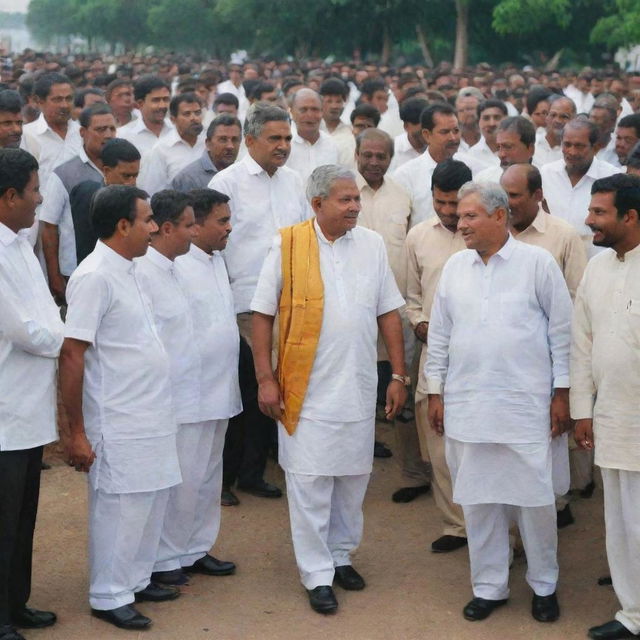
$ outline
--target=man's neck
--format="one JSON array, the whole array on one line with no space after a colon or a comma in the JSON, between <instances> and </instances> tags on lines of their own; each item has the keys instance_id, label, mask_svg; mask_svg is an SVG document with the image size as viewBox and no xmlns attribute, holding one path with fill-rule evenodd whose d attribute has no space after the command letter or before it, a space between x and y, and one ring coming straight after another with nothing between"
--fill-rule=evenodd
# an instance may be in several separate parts
<instances>
[{"instance_id":1,"label":"man's neck","mask_svg":"<svg viewBox=\"0 0 640 640\"><path fill-rule=\"evenodd\" d=\"M52 130L63 139L65 139L68 131L68 120L63 124L56 123L55 125L51 123L45 119L50 129Z\"/></svg>"},{"instance_id":2,"label":"man's neck","mask_svg":"<svg viewBox=\"0 0 640 640\"><path fill-rule=\"evenodd\" d=\"M301 138L313 145L314 144L318 141L320 137L320 133L319 130L317 132L303 135L298 132Z\"/></svg>"},{"instance_id":3,"label":"man's neck","mask_svg":"<svg viewBox=\"0 0 640 640\"><path fill-rule=\"evenodd\" d=\"M160 238L152 238L151 247L159 253L168 259L173 262L177 256L170 250Z\"/></svg>"},{"instance_id":4,"label":"man's neck","mask_svg":"<svg viewBox=\"0 0 640 640\"><path fill-rule=\"evenodd\" d=\"M465 128L464 125L461 129L461 135L462 139L466 142L468 146L472 146L478 143L480 139L480 133L477 128L473 127Z\"/></svg>"},{"instance_id":5,"label":"man's neck","mask_svg":"<svg viewBox=\"0 0 640 640\"><path fill-rule=\"evenodd\" d=\"M597 153L601 150L606 148L610 142L611 140L611 134L608 134L606 138L607 139L598 140L594 146L595 153Z\"/></svg>"},{"instance_id":6,"label":"man's neck","mask_svg":"<svg viewBox=\"0 0 640 640\"><path fill-rule=\"evenodd\" d=\"M497 150L497 141L495 138L492 140L485 138L485 142L491 151L495 154Z\"/></svg>"},{"instance_id":7,"label":"man's neck","mask_svg":"<svg viewBox=\"0 0 640 640\"><path fill-rule=\"evenodd\" d=\"M383 177L378 181L372 182L368 180L366 180L367 184L372 190L376 191L382 186L384 181L384 177Z\"/></svg>"},{"instance_id":8,"label":"man's neck","mask_svg":"<svg viewBox=\"0 0 640 640\"><path fill-rule=\"evenodd\" d=\"M629 237L624 239L619 243L616 246L612 247L616 252L617 256L619 260L624 261L625 257L625 254L633 250L640 245L640 232L633 234Z\"/></svg>"},{"instance_id":9,"label":"man's neck","mask_svg":"<svg viewBox=\"0 0 640 640\"><path fill-rule=\"evenodd\" d=\"M479 254L484 264L486 265L491 257L500 251L507 242L509 238L508 231L500 243L495 245L488 249L483 252L478 251L478 255Z\"/></svg>"},{"instance_id":10,"label":"man's neck","mask_svg":"<svg viewBox=\"0 0 640 640\"><path fill-rule=\"evenodd\" d=\"M529 212L526 219L522 223L517 226L510 224L510 230L512 235L516 236L521 233L528 229L533 223L538 213L537 208L535 212Z\"/></svg>"},{"instance_id":11,"label":"man's neck","mask_svg":"<svg viewBox=\"0 0 640 640\"><path fill-rule=\"evenodd\" d=\"M426 153L427 151L431 158L438 164L448 159L445 155L444 150L439 149L435 149L435 150L431 147L427 147Z\"/></svg>"},{"instance_id":12,"label":"man's neck","mask_svg":"<svg viewBox=\"0 0 640 640\"><path fill-rule=\"evenodd\" d=\"M551 130L547 130L545 137L550 147L554 148L560 145L560 138L552 128Z\"/></svg>"},{"instance_id":13,"label":"man's neck","mask_svg":"<svg viewBox=\"0 0 640 640\"><path fill-rule=\"evenodd\" d=\"M103 166L102 161L99 154L97 155L91 152L85 147L83 147L84 150L86 154L90 161L94 164L101 170L102 170Z\"/></svg>"},{"instance_id":14,"label":"man's neck","mask_svg":"<svg viewBox=\"0 0 640 640\"><path fill-rule=\"evenodd\" d=\"M182 140L184 141L192 147L197 143L197 141L198 137L196 136L190 135L186 136L182 134L179 134Z\"/></svg>"},{"instance_id":15,"label":"man's neck","mask_svg":"<svg viewBox=\"0 0 640 640\"><path fill-rule=\"evenodd\" d=\"M330 121L325 119L324 118L324 122L327 129L330 133L332 133L336 130L340 123L340 119Z\"/></svg>"},{"instance_id":16,"label":"man's neck","mask_svg":"<svg viewBox=\"0 0 640 640\"><path fill-rule=\"evenodd\" d=\"M119 239L114 236L107 239L102 240L103 243L115 252L122 257L127 260L132 261L135 256L130 254L127 249Z\"/></svg>"},{"instance_id":17,"label":"man's neck","mask_svg":"<svg viewBox=\"0 0 640 640\"><path fill-rule=\"evenodd\" d=\"M201 243L196 239L193 239L192 242L193 245L209 255L213 255L213 249L210 247Z\"/></svg>"},{"instance_id":18,"label":"man's neck","mask_svg":"<svg viewBox=\"0 0 640 640\"><path fill-rule=\"evenodd\" d=\"M565 170L568 176L572 186L575 186L587 173L591 165L591 164L584 170L580 169L568 170L565 164Z\"/></svg>"},{"instance_id":19,"label":"man's neck","mask_svg":"<svg viewBox=\"0 0 640 640\"><path fill-rule=\"evenodd\" d=\"M147 120L143 114L142 118L145 126L149 130L157 137L159 137L162 130L164 126L164 122L158 123L152 123Z\"/></svg>"},{"instance_id":20,"label":"man's neck","mask_svg":"<svg viewBox=\"0 0 640 640\"><path fill-rule=\"evenodd\" d=\"M114 114L116 118L117 125L119 126L123 126L129 123L133 118L132 113L128 111L124 111L126 112L122 112L122 114L118 115Z\"/></svg>"}]
</instances>

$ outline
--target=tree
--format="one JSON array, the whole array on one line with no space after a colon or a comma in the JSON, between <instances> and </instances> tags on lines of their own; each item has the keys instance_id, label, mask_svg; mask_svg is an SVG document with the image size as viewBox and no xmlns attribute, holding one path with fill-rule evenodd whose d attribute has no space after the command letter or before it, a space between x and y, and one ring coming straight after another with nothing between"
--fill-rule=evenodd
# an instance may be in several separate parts
<instances>
[{"instance_id":1,"label":"tree","mask_svg":"<svg viewBox=\"0 0 640 640\"><path fill-rule=\"evenodd\" d=\"M612 48L618 46L627 46L640 43L640 4L635 0L615 0L615 14L600 18L591 33L591 42L598 43L603 43Z\"/></svg>"}]
</instances>

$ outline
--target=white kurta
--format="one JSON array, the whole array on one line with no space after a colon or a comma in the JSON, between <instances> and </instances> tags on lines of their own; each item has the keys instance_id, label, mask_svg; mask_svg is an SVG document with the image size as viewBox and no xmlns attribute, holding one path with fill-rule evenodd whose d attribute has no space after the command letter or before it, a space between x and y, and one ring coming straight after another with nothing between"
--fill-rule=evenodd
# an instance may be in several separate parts
<instances>
[{"instance_id":1,"label":"white kurta","mask_svg":"<svg viewBox=\"0 0 640 640\"><path fill-rule=\"evenodd\" d=\"M164 122L159 137L147 127L143 118L140 117L117 129L117 137L126 139L136 147L143 158L159 140L167 135L174 130L174 126L167 117Z\"/></svg>"},{"instance_id":2,"label":"white kurta","mask_svg":"<svg viewBox=\"0 0 640 640\"><path fill-rule=\"evenodd\" d=\"M389 266L384 244L380 235L358 226L332 243L326 240L316 223L320 254L320 265L324 289L324 305L321 331L299 424L291 437L279 425L280 463L286 472L315 475L356 475L370 473L372 465L377 376L376 361L377 317L404 305ZM277 236L265 261L251 306L253 310L275 317L282 285L280 236Z\"/></svg>"},{"instance_id":3,"label":"white kurta","mask_svg":"<svg viewBox=\"0 0 640 640\"><path fill-rule=\"evenodd\" d=\"M568 355L571 300L561 272L551 254L542 249L516 242L511 236L485 266L477 251L466 250L453 255L443 269L430 319L426 371L428 393L444 394L445 430L448 438L473 445L472 449L482 451L483 461L467 455L455 481L454 499L462 504L489 502L527 506L553 504L549 412L552 388L569 388ZM477 486L467 480L486 471L486 463L499 469L504 481ZM527 494L522 496L520 483L512 483L512 477L527 477ZM505 459L511 458L510 464L504 465L499 452L504 449ZM494 454L493 463L486 457Z\"/></svg>"},{"instance_id":4,"label":"white kurta","mask_svg":"<svg viewBox=\"0 0 640 640\"><path fill-rule=\"evenodd\" d=\"M319 166L338 163L338 148L331 135L321 130L319 133L319 137L316 142L312 144L295 133L291 142L291 151L286 164L287 167L297 172L305 185L313 170Z\"/></svg>"},{"instance_id":5,"label":"white kurta","mask_svg":"<svg viewBox=\"0 0 640 640\"><path fill-rule=\"evenodd\" d=\"M28 241L0 222L0 390L0 451L28 449L46 444L56 439L56 379L57 359L63 339L63 325L39 264Z\"/></svg>"}]
</instances>

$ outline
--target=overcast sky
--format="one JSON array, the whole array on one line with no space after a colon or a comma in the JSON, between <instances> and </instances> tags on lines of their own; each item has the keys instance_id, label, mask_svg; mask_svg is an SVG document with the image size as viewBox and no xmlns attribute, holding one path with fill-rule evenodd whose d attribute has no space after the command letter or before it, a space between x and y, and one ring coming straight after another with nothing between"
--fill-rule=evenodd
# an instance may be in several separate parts
<instances>
[{"instance_id":1,"label":"overcast sky","mask_svg":"<svg viewBox=\"0 0 640 640\"><path fill-rule=\"evenodd\" d=\"M26 12L27 8L29 4L29 0L0 0L0 11L19 12Z\"/></svg>"}]
</instances>

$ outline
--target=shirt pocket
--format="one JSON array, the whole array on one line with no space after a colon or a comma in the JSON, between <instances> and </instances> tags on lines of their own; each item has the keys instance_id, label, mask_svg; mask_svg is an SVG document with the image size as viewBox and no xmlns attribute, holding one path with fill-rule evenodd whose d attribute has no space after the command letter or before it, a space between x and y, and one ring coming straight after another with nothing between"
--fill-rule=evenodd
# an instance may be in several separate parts
<instances>
[{"instance_id":1,"label":"shirt pocket","mask_svg":"<svg viewBox=\"0 0 640 640\"><path fill-rule=\"evenodd\" d=\"M529 306L529 295L518 293L505 293L500 295L500 318L502 322L511 325L526 321L528 316Z\"/></svg>"}]
</instances>

